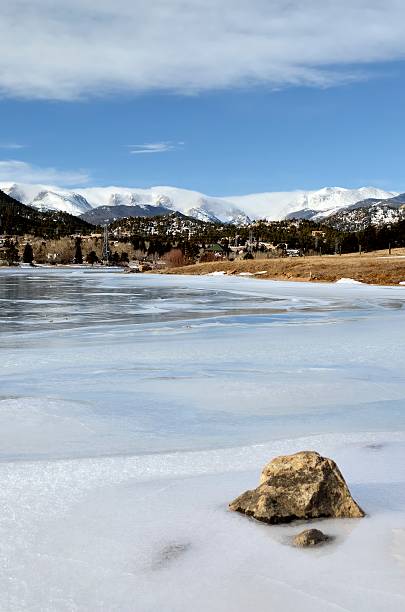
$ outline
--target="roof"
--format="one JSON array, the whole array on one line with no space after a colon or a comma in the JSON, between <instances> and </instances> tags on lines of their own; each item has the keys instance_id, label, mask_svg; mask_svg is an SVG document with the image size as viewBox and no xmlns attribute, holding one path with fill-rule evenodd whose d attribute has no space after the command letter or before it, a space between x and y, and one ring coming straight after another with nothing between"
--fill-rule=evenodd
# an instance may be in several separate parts
<instances>
[{"instance_id":1,"label":"roof","mask_svg":"<svg viewBox=\"0 0 405 612\"><path fill-rule=\"evenodd\" d=\"M224 250L222 246L218 244L211 244L213 245L209 245L206 250L209 251L214 252L218 252L222 253Z\"/></svg>"}]
</instances>

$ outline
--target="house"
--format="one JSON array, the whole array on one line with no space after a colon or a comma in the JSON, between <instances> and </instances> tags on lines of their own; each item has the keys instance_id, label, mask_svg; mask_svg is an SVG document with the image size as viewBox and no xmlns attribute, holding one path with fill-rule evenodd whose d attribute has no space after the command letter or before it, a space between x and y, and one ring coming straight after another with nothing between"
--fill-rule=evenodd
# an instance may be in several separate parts
<instances>
[{"instance_id":1,"label":"house","mask_svg":"<svg viewBox=\"0 0 405 612\"><path fill-rule=\"evenodd\" d=\"M0 247L4 247L11 238L12 240L12 237L7 235L0 235Z\"/></svg>"},{"instance_id":2,"label":"house","mask_svg":"<svg viewBox=\"0 0 405 612\"><path fill-rule=\"evenodd\" d=\"M210 245L205 249L206 254L207 253L213 253L215 257L223 257L225 253L225 251L223 247L219 244L215 243Z\"/></svg>"},{"instance_id":3,"label":"house","mask_svg":"<svg viewBox=\"0 0 405 612\"><path fill-rule=\"evenodd\" d=\"M208 261L212 261L216 259L222 259L226 257L226 253L224 248L218 243L214 243L204 248L200 249L200 253L199 258L200 262Z\"/></svg>"}]
</instances>

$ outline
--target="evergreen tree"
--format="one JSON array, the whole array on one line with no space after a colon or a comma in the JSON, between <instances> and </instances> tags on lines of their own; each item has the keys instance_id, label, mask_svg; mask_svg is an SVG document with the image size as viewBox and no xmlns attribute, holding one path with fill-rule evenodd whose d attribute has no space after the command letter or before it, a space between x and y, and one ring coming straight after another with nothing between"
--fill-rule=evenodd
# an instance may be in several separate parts
<instances>
[{"instance_id":1,"label":"evergreen tree","mask_svg":"<svg viewBox=\"0 0 405 612\"><path fill-rule=\"evenodd\" d=\"M99 261L97 256L94 250L89 252L86 258L87 263L91 264L92 265L97 262Z\"/></svg>"},{"instance_id":2,"label":"evergreen tree","mask_svg":"<svg viewBox=\"0 0 405 612\"><path fill-rule=\"evenodd\" d=\"M5 246L5 258L9 265L13 265L15 263L19 260L19 255L17 246L17 242L12 240L7 240L4 246Z\"/></svg>"},{"instance_id":3,"label":"evergreen tree","mask_svg":"<svg viewBox=\"0 0 405 612\"><path fill-rule=\"evenodd\" d=\"M34 257L33 253L33 249L30 243L28 242L27 242L24 249L23 256L23 262L26 263L32 264Z\"/></svg>"},{"instance_id":4,"label":"evergreen tree","mask_svg":"<svg viewBox=\"0 0 405 612\"><path fill-rule=\"evenodd\" d=\"M77 237L75 241L75 250L74 263L78 264L82 264L83 262L83 258L81 246L81 238Z\"/></svg>"}]
</instances>

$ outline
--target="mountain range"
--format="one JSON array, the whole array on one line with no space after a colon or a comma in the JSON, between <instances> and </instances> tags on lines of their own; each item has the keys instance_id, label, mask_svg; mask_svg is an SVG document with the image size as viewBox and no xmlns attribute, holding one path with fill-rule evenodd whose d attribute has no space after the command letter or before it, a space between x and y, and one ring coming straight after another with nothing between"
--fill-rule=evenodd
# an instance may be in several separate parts
<instances>
[{"instance_id":1,"label":"mountain range","mask_svg":"<svg viewBox=\"0 0 405 612\"><path fill-rule=\"evenodd\" d=\"M364 187L357 189L348 189L337 187L329 187L314 191L268 192L240 196L212 197L199 192L172 187L152 187L148 189L121 187L92 187L72 190L53 186L5 182L1 182L0 189L17 200L40 211L56 210L79 216L86 221L96 224L107 223L123 217L162 215L176 211L202 221L221 222L237 224L247 224L254 219L264 219L275 221L287 218L303 218L324 222L333 220L343 223L342 217L349 215L360 226L368 219L375 224L389 222L403 217L402 205L405 201L405 196L373 187Z\"/></svg>"},{"instance_id":2,"label":"mountain range","mask_svg":"<svg viewBox=\"0 0 405 612\"><path fill-rule=\"evenodd\" d=\"M325 213L318 213L312 217L313 221L325 223L337 229L344 231L358 231L366 229L369 225L379 227L388 225L405 219L405 193L386 199L379 199L371 198L361 201L341 209L332 214L325 217Z\"/></svg>"},{"instance_id":3,"label":"mountain range","mask_svg":"<svg viewBox=\"0 0 405 612\"><path fill-rule=\"evenodd\" d=\"M41 211L22 203L6 193L0 190L0 234L20 235L25 233L29 233L45 237L52 238L68 235L77 232L88 232L92 227L90 224L76 216L63 212L55 210L45 210Z\"/></svg>"}]
</instances>

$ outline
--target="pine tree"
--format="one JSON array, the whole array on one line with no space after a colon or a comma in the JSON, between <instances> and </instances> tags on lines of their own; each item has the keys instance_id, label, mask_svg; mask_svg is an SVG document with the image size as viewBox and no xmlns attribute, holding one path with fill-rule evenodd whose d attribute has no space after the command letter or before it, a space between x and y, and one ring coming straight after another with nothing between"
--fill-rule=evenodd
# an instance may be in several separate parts
<instances>
[{"instance_id":1,"label":"pine tree","mask_svg":"<svg viewBox=\"0 0 405 612\"><path fill-rule=\"evenodd\" d=\"M34 258L33 253L33 249L30 243L28 242L27 242L24 249L23 256L23 262L26 263L32 264Z\"/></svg>"},{"instance_id":2,"label":"pine tree","mask_svg":"<svg viewBox=\"0 0 405 612\"><path fill-rule=\"evenodd\" d=\"M78 237L75 242L75 252L74 263L78 264L82 264L83 262L83 258L81 246L81 239L82 238Z\"/></svg>"},{"instance_id":3,"label":"pine tree","mask_svg":"<svg viewBox=\"0 0 405 612\"><path fill-rule=\"evenodd\" d=\"M92 265L97 262L98 262L98 258L94 250L89 252L86 258L87 263L91 264Z\"/></svg>"},{"instance_id":4,"label":"pine tree","mask_svg":"<svg viewBox=\"0 0 405 612\"><path fill-rule=\"evenodd\" d=\"M13 265L15 263L19 260L19 255L16 241L11 240L7 239L5 243L5 258L9 265Z\"/></svg>"}]
</instances>

